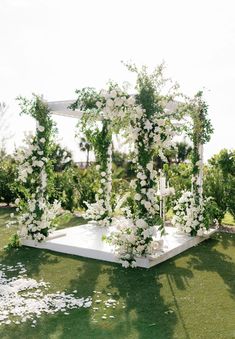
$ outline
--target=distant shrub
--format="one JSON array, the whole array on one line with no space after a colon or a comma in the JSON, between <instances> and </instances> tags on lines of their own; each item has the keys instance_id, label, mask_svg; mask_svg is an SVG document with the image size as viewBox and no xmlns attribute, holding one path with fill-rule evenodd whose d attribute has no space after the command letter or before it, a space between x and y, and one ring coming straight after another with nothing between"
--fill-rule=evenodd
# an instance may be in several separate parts
<instances>
[{"instance_id":1,"label":"distant shrub","mask_svg":"<svg viewBox=\"0 0 235 339\"><path fill-rule=\"evenodd\" d=\"M16 165L14 160L13 157L9 156L1 156L0 163L0 202L5 202L3 203L9 204L14 202L16 198L15 182L16 174Z\"/></svg>"}]
</instances>

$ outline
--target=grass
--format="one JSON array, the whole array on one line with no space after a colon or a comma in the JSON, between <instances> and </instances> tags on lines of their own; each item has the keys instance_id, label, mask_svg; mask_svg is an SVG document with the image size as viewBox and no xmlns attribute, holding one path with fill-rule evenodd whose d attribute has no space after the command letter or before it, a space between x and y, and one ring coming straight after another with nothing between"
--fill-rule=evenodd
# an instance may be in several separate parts
<instances>
[{"instance_id":1,"label":"grass","mask_svg":"<svg viewBox=\"0 0 235 339\"><path fill-rule=\"evenodd\" d=\"M13 230L6 229L3 224L8 218L7 213L9 209L0 209L0 262L10 265L15 265L19 260L26 266L29 276L39 280L41 278L50 282L52 291L62 290L71 291L77 289L80 296L95 296L94 291L101 291L100 299L107 300L107 293L112 293L113 297L120 302L115 309L106 309L101 304L98 310L88 309L72 310L68 316L63 314L41 317L37 325L34 329L27 323L16 326L9 325L0 327L0 339L7 339L40 339L77 339L120 339L161 339L176 338L185 339L235 338L235 236L230 234L217 234L212 238L166 262L148 270L144 269L123 269L119 265L41 250L26 247L5 252L3 248ZM76 224L76 219L66 216L67 226ZM103 313L115 316L115 319L101 320Z\"/></svg>"}]
</instances>

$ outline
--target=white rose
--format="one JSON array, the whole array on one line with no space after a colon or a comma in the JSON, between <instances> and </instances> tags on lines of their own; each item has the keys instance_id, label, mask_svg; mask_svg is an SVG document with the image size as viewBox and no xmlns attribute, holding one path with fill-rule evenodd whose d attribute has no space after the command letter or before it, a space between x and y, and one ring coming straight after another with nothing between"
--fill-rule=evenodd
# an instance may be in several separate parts
<instances>
[{"instance_id":1,"label":"white rose","mask_svg":"<svg viewBox=\"0 0 235 339\"><path fill-rule=\"evenodd\" d=\"M38 161L37 162L37 166L41 168L44 166L44 162L40 160Z\"/></svg>"},{"instance_id":2,"label":"white rose","mask_svg":"<svg viewBox=\"0 0 235 339\"><path fill-rule=\"evenodd\" d=\"M117 94L116 90L112 90L110 93L110 95L112 98L116 98Z\"/></svg>"},{"instance_id":3,"label":"white rose","mask_svg":"<svg viewBox=\"0 0 235 339\"><path fill-rule=\"evenodd\" d=\"M119 107L122 106L123 102L124 101L120 98L116 98L115 101L115 105Z\"/></svg>"},{"instance_id":4,"label":"white rose","mask_svg":"<svg viewBox=\"0 0 235 339\"><path fill-rule=\"evenodd\" d=\"M43 132L44 132L45 128L44 126L40 126L40 125L37 127L38 131Z\"/></svg>"},{"instance_id":5,"label":"white rose","mask_svg":"<svg viewBox=\"0 0 235 339\"><path fill-rule=\"evenodd\" d=\"M101 172L101 176L104 177L106 176L106 172L102 171L104 172Z\"/></svg>"},{"instance_id":6,"label":"white rose","mask_svg":"<svg viewBox=\"0 0 235 339\"><path fill-rule=\"evenodd\" d=\"M106 103L106 105L108 108L112 108L114 105L114 103L112 99L108 99Z\"/></svg>"},{"instance_id":7,"label":"white rose","mask_svg":"<svg viewBox=\"0 0 235 339\"><path fill-rule=\"evenodd\" d=\"M130 96L127 101L128 105L132 106L133 105L135 104L135 98L132 96Z\"/></svg>"},{"instance_id":8,"label":"white rose","mask_svg":"<svg viewBox=\"0 0 235 339\"><path fill-rule=\"evenodd\" d=\"M134 199L138 201L140 201L142 197L141 196L138 192L136 195L135 193Z\"/></svg>"},{"instance_id":9,"label":"white rose","mask_svg":"<svg viewBox=\"0 0 235 339\"><path fill-rule=\"evenodd\" d=\"M153 125L152 124L149 120L146 120L144 127L144 129L148 130L148 131L152 129Z\"/></svg>"},{"instance_id":10,"label":"white rose","mask_svg":"<svg viewBox=\"0 0 235 339\"><path fill-rule=\"evenodd\" d=\"M144 205L147 210L151 208L151 203L147 201L144 203Z\"/></svg>"},{"instance_id":11,"label":"white rose","mask_svg":"<svg viewBox=\"0 0 235 339\"><path fill-rule=\"evenodd\" d=\"M141 180L140 185L143 186L141 187L146 186L146 181L145 180Z\"/></svg>"},{"instance_id":12,"label":"white rose","mask_svg":"<svg viewBox=\"0 0 235 339\"><path fill-rule=\"evenodd\" d=\"M136 226L139 228L146 228L147 226L147 224L144 219L137 219L136 222Z\"/></svg>"},{"instance_id":13,"label":"white rose","mask_svg":"<svg viewBox=\"0 0 235 339\"><path fill-rule=\"evenodd\" d=\"M203 236L203 232L204 233L202 229L199 229L197 232L198 237L199 236Z\"/></svg>"},{"instance_id":14,"label":"white rose","mask_svg":"<svg viewBox=\"0 0 235 339\"><path fill-rule=\"evenodd\" d=\"M165 123L164 119L158 119L158 121L157 122L159 126L164 126L165 124Z\"/></svg>"},{"instance_id":15,"label":"white rose","mask_svg":"<svg viewBox=\"0 0 235 339\"><path fill-rule=\"evenodd\" d=\"M46 139L45 141L45 138L41 138L39 141L42 143L45 143Z\"/></svg>"}]
</instances>

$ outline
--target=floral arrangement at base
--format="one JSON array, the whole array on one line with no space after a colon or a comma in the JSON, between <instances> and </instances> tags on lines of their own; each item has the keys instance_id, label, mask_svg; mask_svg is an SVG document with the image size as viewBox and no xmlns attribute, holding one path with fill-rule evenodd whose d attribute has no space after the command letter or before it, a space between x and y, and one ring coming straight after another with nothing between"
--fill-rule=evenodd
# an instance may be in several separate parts
<instances>
[{"instance_id":1,"label":"floral arrangement at base","mask_svg":"<svg viewBox=\"0 0 235 339\"><path fill-rule=\"evenodd\" d=\"M133 268L136 267L136 258L140 257L153 256L160 247L160 242L153 239L157 234L157 227L149 227L144 219L137 219L135 222L133 219L122 217L113 220L112 227L113 225L113 230L110 235L104 238L109 244L115 247L115 252L118 257L121 261L123 267L127 268L129 267Z\"/></svg>"},{"instance_id":2,"label":"floral arrangement at base","mask_svg":"<svg viewBox=\"0 0 235 339\"><path fill-rule=\"evenodd\" d=\"M200 204L196 203L195 197L193 193L189 191L185 191L179 199L176 204L174 208L174 212L175 214L172 220L172 224L181 232L185 233L192 236L197 236L195 235L201 236L205 233L209 226L207 220L205 216L206 209L205 202Z\"/></svg>"},{"instance_id":3,"label":"floral arrangement at base","mask_svg":"<svg viewBox=\"0 0 235 339\"><path fill-rule=\"evenodd\" d=\"M55 218L59 213L61 209L61 204L56 200L53 204L49 204L47 200L43 196L37 200L34 198L26 202L28 207L18 218L18 224L21 225L20 229L18 232L18 236L22 239L30 239L34 240L38 242L45 241L49 234L53 232L55 224L53 222Z\"/></svg>"}]
</instances>

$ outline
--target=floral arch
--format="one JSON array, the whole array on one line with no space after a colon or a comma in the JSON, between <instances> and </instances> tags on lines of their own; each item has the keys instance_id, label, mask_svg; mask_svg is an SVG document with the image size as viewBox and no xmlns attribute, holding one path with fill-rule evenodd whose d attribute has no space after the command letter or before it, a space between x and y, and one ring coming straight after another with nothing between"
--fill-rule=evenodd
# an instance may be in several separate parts
<instances>
[{"instance_id":1,"label":"floral arch","mask_svg":"<svg viewBox=\"0 0 235 339\"><path fill-rule=\"evenodd\" d=\"M166 188L166 178L155 169L153 159L154 155L158 155L165 164L167 160L165 154L167 150L174 146L173 137L184 132L189 136L193 144L192 169L192 187L191 192L184 192L175 205L173 223L179 230L192 236L202 235L210 225L202 189L203 179L203 145L209 140L212 130L210 122L207 117L207 106L202 97L202 92L197 93L193 99L184 98L183 104L176 99L181 96L178 86L168 79L164 78L162 65L149 75L145 66L139 71L134 65L127 65L128 69L137 74L136 95L129 95L126 89L121 87L114 83L109 83L107 89L99 91L89 88L76 91L78 99L70 105L70 109L82 111L79 127L93 146L98 164L100 187L96 195L96 202L92 204L88 203L85 218L93 220L102 227L111 227L112 231L106 240L115 246L116 252L125 267L134 267L136 263L136 258L153 254L160 247L159 236L164 235L164 215L162 205L162 197L173 191ZM37 241L42 241L48 236L58 205L58 201L51 205L46 199L46 188L49 183L50 161L46 156L46 150L49 146L52 132L52 127L48 107L36 97L37 104L33 103L28 110L27 101L22 102L25 112L34 116L38 122L37 135L29 143L29 149L21 157L21 169L25 174L24 178L19 178L20 184L36 184L36 195L31 193L27 203L23 204L20 199L17 203L22 212L20 218L23 231L20 236L27 236ZM132 161L135 166L136 178L132 185L132 191L128 197L122 197L117 203L119 207L119 215L115 215L115 203L111 202L112 184L112 135L122 132L133 149ZM178 102L173 109L167 109L173 102Z\"/></svg>"}]
</instances>

